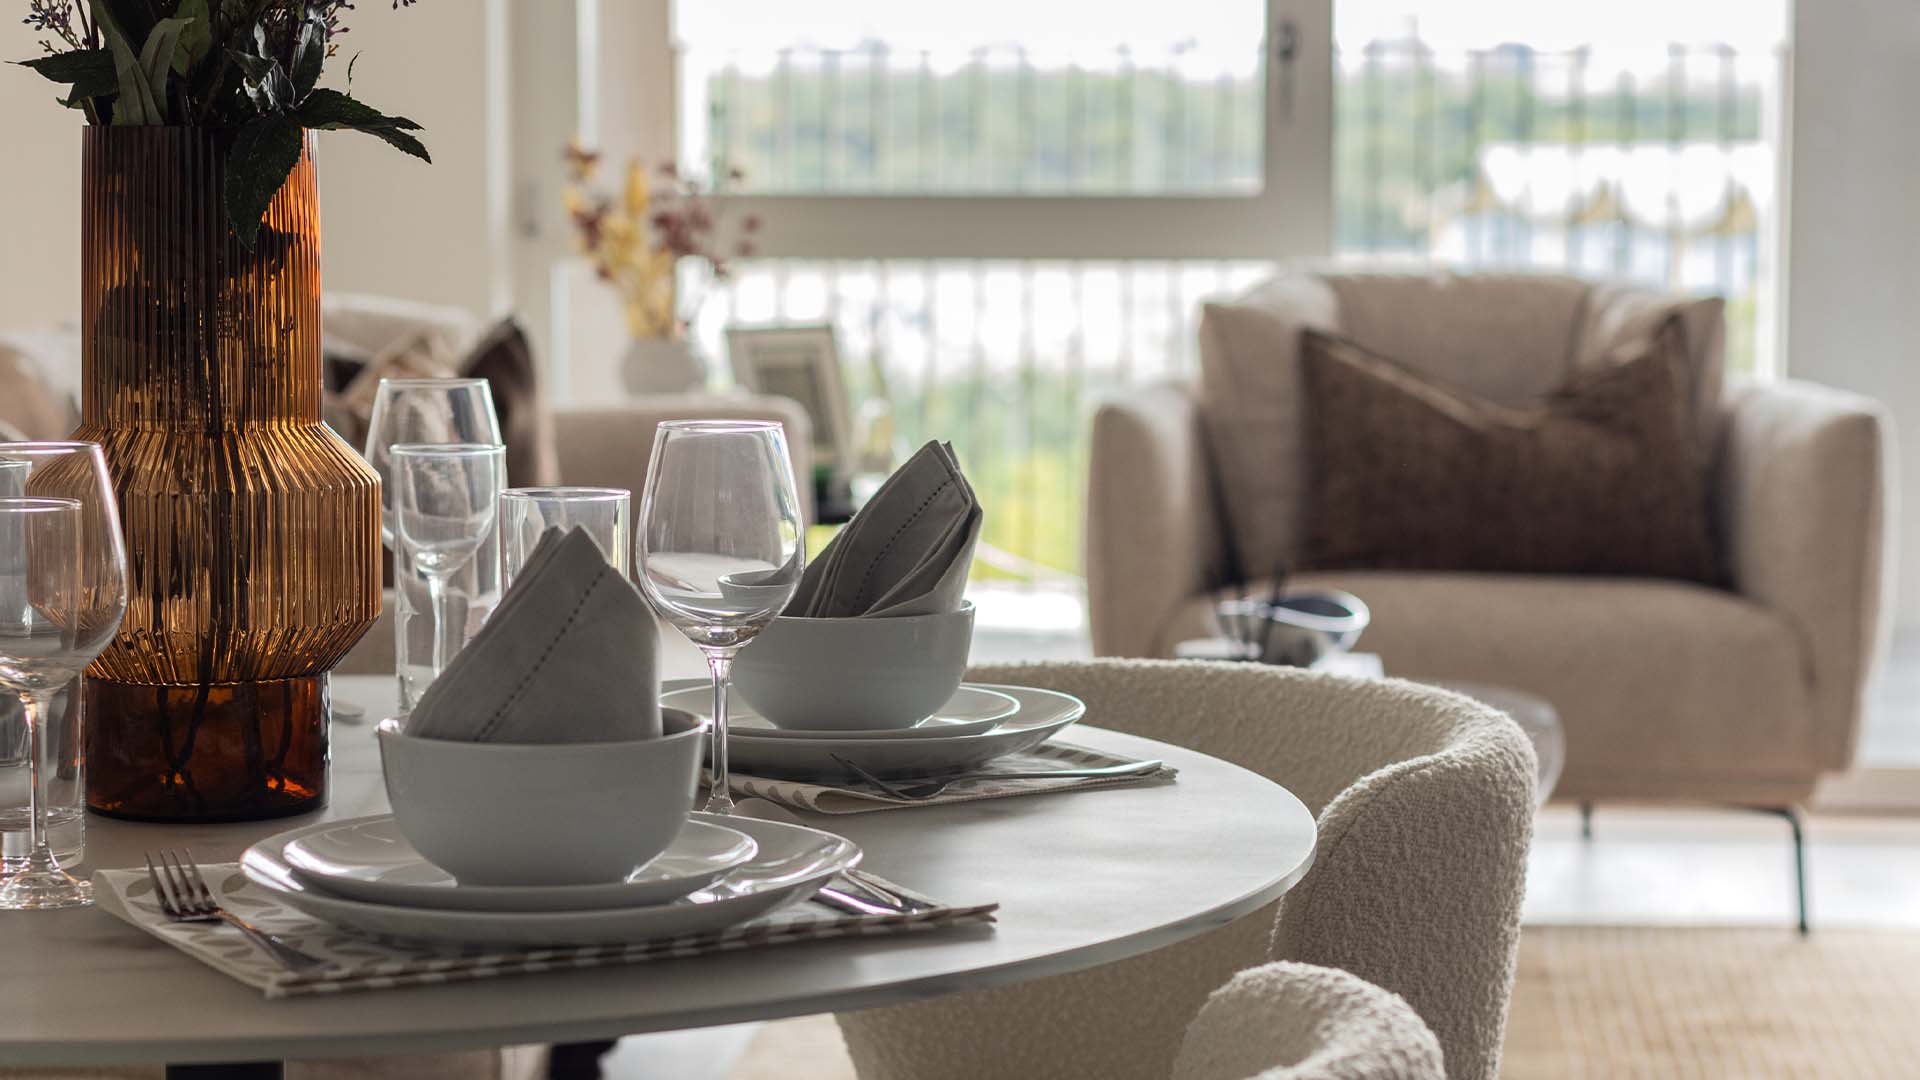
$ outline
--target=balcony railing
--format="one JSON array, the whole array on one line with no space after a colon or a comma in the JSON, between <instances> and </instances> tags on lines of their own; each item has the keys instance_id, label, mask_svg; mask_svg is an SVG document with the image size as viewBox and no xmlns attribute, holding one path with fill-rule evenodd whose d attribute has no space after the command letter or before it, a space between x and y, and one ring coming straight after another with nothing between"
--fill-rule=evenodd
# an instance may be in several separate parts
<instances>
[{"instance_id":1,"label":"balcony railing","mask_svg":"<svg viewBox=\"0 0 1920 1080\"><path fill-rule=\"evenodd\" d=\"M1338 256L1424 265L1545 269L1614 277L1729 298L1729 364L1755 368L1771 318L1781 57L1714 46L1672 46L1641 53L1547 52L1516 46L1442 55L1415 41L1389 41L1339 54L1335 90L1335 245ZM1088 414L1100 397L1146 380L1192 374L1199 303L1243 289L1269 270L1264 264L1151 261L816 261L789 259L745 263L733 288L703 312L698 334L714 356L727 322L833 321L856 402L885 400L900 447L939 437L954 442L985 501L991 557L978 572L1043 584L1078 574ZM1046 67L1018 50L981 50L955 62L872 47L847 51L787 49L768 56L689 57L686 69L696 112L711 121L686 140L693 157L739 163L759 191L839 195L942 192L1141 196L1145 213L1156 195L1245 192L1257 184L1264 121L1258 60L1172 51L1151 60L1136 52Z\"/></svg>"}]
</instances>

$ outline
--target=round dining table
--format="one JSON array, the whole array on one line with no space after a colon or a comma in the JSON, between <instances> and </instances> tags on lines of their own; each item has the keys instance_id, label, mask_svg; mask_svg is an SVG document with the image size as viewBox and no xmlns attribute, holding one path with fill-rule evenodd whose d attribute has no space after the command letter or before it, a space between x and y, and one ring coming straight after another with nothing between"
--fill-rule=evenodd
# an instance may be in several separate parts
<instances>
[{"instance_id":1,"label":"round dining table","mask_svg":"<svg viewBox=\"0 0 1920 1080\"><path fill-rule=\"evenodd\" d=\"M1110 963L1200 935L1273 902L1306 874L1316 849L1314 817L1287 789L1232 763L1172 745L1097 728L1097 714L1063 734L1072 743L1115 754L1162 760L1179 771L1174 781L835 816L800 814L805 823L844 835L865 850L864 868L946 903L998 902L997 922L894 937L848 938L640 964L421 987L271 1000L100 909L0 913L0 1065L166 1063L189 1075L201 1063L258 1063L260 1075L275 1075L285 1059L421 1054L518 1044L596 1041L632 1034L874 1007L1032 980ZM203 863L235 860L249 844L288 828L387 810L372 723L396 706L392 677L336 676L333 697L365 712L357 724L334 717L329 804L304 817L251 823L185 826L90 819L83 869L141 867L144 853L186 847Z\"/></svg>"}]
</instances>

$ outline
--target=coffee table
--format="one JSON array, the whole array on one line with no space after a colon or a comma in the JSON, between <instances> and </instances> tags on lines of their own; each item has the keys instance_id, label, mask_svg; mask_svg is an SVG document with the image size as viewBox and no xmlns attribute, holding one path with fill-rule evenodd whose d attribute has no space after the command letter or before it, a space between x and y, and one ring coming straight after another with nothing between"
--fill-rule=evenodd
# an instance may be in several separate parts
<instances>
[{"instance_id":1,"label":"coffee table","mask_svg":"<svg viewBox=\"0 0 1920 1080\"><path fill-rule=\"evenodd\" d=\"M1316 825L1305 806L1283 787L1227 762L1170 745L1091 727L1075 727L1072 741L1112 753L1162 759L1181 770L1177 782L807 820L859 842L869 869L950 902L1000 902L998 925L888 939L830 941L648 964L409 989L271 1001L100 910L0 914L0 950L9 976L0 982L0 1065L252 1062L257 1075L277 1076L281 1059L430 1053L524 1043L581 1042L630 1034L870 1007L1045 977L1109 963L1199 935L1280 897L1305 874L1313 858ZM203 863L230 860L266 834L309 822L382 812L386 807L371 724L334 724L331 803L319 813L268 823L181 827L92 819L86 848L91 866L137 867L144 851L188 846ZM336 677L334 693L378 718L394 707L391 677Z\"/></svg>"}]
</instances>

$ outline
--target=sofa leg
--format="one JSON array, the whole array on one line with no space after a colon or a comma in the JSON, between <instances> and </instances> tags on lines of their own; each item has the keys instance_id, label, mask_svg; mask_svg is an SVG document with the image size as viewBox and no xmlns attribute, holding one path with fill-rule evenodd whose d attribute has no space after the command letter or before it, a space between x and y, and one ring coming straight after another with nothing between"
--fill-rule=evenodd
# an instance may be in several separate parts
<instances>
[{"instance_id":1,"label":"sofa leg","mask_svg":"<svg viewBox=\"0 0 1920 1080\"><path fill-rule=\"evenodd\" d=\"M1594 806L1591 801L1582 801L1579 805L1579 809L1581 821L1581 836L1584 841L1592 841L1592 819Z\"/></svg>"},{"instance_id":2,"label":"sofa leg","mask_svg":"<svg viewBox=\"0 0 1920 1080\"><path fill-rule=\"evenodd\" d=\"M1786 820L1791 831L1793 850L1797 908L1797 931L1803 937L1810 935L1803 812L1799 806L1783 806L1779 807L1752 807L1755 811L1781 817Z\"/></svg>"}]
</instances>

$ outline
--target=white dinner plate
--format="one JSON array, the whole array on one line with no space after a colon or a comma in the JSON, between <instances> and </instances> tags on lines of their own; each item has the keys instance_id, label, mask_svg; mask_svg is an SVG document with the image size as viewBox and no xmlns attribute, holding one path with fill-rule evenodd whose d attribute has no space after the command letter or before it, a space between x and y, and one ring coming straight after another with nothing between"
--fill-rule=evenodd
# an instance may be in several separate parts
<instances>
[{"instance_id":1,"label":"white dinner plate","mask_svg":"<svg viewBox=\"0 0 1920 1080\"><path fill-rule=\"evenodd\" d=\"M287 841L277 854L303 883L341 897L377 903L455 910L502 911L566 911L628 907L669 902L710 884L724 873L750 860L758 849L755 840L734 829L704 821L688 820L667 850L620 882L557 886L479 886L458 884L453 875L420 855L406 839L394 818L387 816L331 826Z\"/></svg>"},{"instance_id":2,"label":"white dinner plate","mask_svg":"<svg viewBox=\"0 0 1920 1080\"><path fill-rule=\"evenodd\" d=\"M973 767L999 757L1033 748L1080 718L1086 712L1084 703L1070 695L1043 689L1001 685L969 684L1004 694L1015 700L1018 710L988 731L967 735L913 739L852 737L809 739L729 738L730 768L756 776L802 779L846 779L849 771L835 757L843 758L882 778L907 778ZM666 685L671 693L701 685L692 680L677 680ZM692 710L703 717L712 714L710 701Z\"/></svg>"},{"instance_id":3,"label":"white dinner plate","mask_svg":"<svg viewBox=\"0 0 1920 1080\"><path fill-rule=\"evenodd\" d=\"M843 837L798 825L747 818L694 814L692 818L737 829L758 843L756 855L706 888L666 904L599 910L539 912L456 911L374 903L335 896L302 882L279 854L285 845L312 833L346 825L391 818L387 815L310 826L258 843L245 852L240 865L250 880L281 902L315 918L363 933L437 942L482 945L543 946L631 943L723 928L750 920L783 905L804 901L832 876L859 863L861 850Z\"/></svg>"},{"instance_id":4,"label":"white dinner plate","mask_svg":"<svg viewBox=\"0 0 1920 1080\"><path fill-rule=\"evenodd\" d=\"M912 727L864 731L788 729L779 727L737 696L729 701L729 736L758 739L819 739L843 741L851 736L866 739L884 740L951 737L986 733L1019 711L1019 702L1006 694L977 685L963 684L939 711ZM711 714L711 688L696 686L663 694L662 706L684 709L705 717Z\"/></svg>"}]
</instances>

